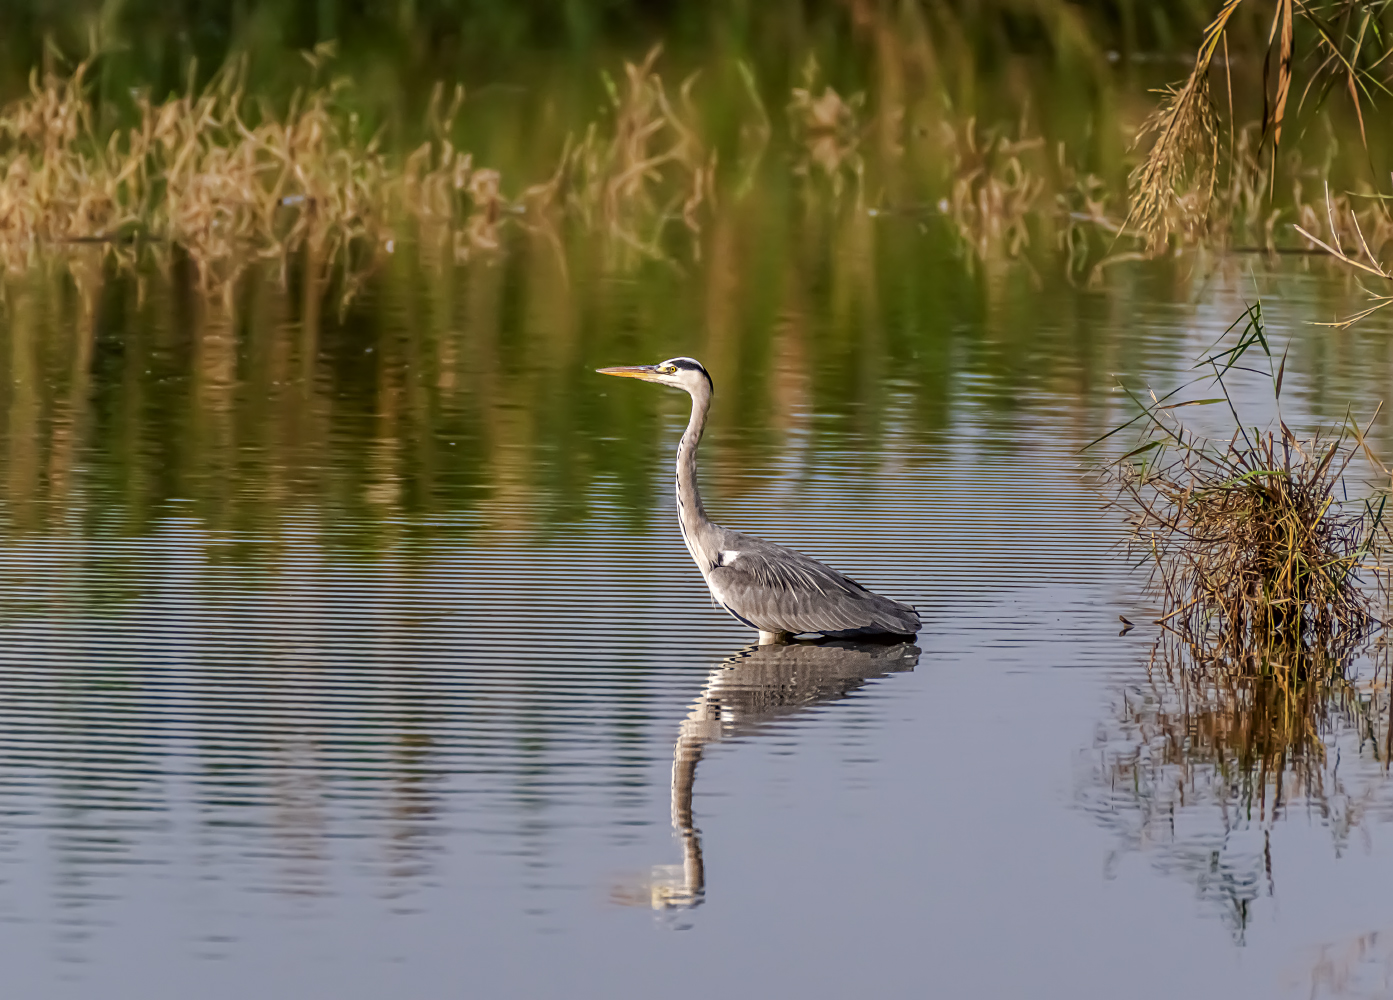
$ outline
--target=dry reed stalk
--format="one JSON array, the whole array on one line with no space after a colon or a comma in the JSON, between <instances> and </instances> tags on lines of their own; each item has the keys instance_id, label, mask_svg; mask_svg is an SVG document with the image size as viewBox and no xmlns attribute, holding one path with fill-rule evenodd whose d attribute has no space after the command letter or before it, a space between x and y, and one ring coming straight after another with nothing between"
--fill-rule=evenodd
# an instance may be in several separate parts
<instances>
[{"instance_id":1,"label":"dry reed stalk","mask_svg":"<svg viewBox=\"0 0 1393 1000\"><path fill-rule=\"evenodd\" d=\"M1366 150L1368 135L1364 104L1379 94L1393 94L1388 82L1389 41L1386 5L1349 3L1339 0L1323 3L1277 0L1273 1L1262 71L1263 109L1255 139L1237 126L1227 45L1231 22L1242 0L1225 0L1203 34L1191 72L1182 84L1164 91L1165 99L1139 132L1138 142L1152 135L1154 142L1130 178L1132 201L1126 223L1155 250L1177 229L1193 240L1195 230L1208 229L1214 209L1245 207L1248 220L1257 219L1263 204L1268 205L1268 245L1277 210L1271 208L1282 140L1295 80L1298 26L1315 62L1297 103L1301 108L1310 97L1318 107L1335 88L1347 90ZM1219 153L1218 121L1210 94L1210 76L1222 46L1229 135L1228 205L1216 199Z\"/></svg>"},{"instance_id":2,"label":"dry reed stalk","mask_svg":"<svg viewBox=\"0 0 1393 1000\"><path fill-rule=\"evenodd\" d=\"M1387 491L1357 502L1347 501L1346 471L1361 454L1387 474L1368 447L1364 430L1351 420L1332 431L1300 441L1278 416L1275 428L1264 433L1246 428L1234 408L1223 378L1255 347L1269 359L1275 398L1279 400L1286 359L1273 375L1259 304L1249 308L1237 345L1201 361L1220 397L1170 402L1185 386L1160 399L1136 400L1143 411L1125 426L1142 422L1144 442L1107 468L1104 478L1111 493L1109 502L1126 513L1131 527L1130 546L1152 564L1152 585L1161 597L1164 612L1158 623L1195 647L1197 657L1270 660L1273 650L1315 647L1337 656L1360 645L1382 622L1364 582L1369 579L1375 592L1386 596L1385 541L1392 540L1383 517ZM1192 405L1225 405L1237 426L1228 443L1218 445L1186 428L1175 411Z\"/></svg>"},{"instance_id":3,"label":"dry reed stalk","mask_svg":"<svg viewBox=\"0 0 1393 1000\"><path fill-rule=\"evenodd\" d=\"M1218 140L1217 121L1209 94L1209 70L1231 19L1242 0L1227 0L1204 33L1193 69L1182 85L1165 90L1163 102L1137 133L1137 142L1154 135L1153 145L1131 176L1132 204L1123 227L1130 225L1154 248L1164 243L1178 216L1192 225L1201 224L1214 193L1218 172ZM1284 93L1280 110L1286 106ZM1192 221L1198 209L1199 221ZM1283 65L1289 70L1289 59Z\"/></svg>"},{"instance_id":4,"label":"dry reed stalk","mask_svg":"<svg viewBox=\"0 0 1393 1000\"><path fill-rule=\"evenodd\" d=\"M1331 243L1326 243L1300 224L1292 227L1314 245L1357 273L1374 277L1384 282L1393 282L1393 269L1383 264L1378 255L1389 242L1393 242L1393 221L1380 200L1374 200L1365 211L1366 222L1362 224L1358 213L1349 206L1348 198L1332 199L1327 184L1326 191L1326 205ZM1344 319L1318 324L1344 330L1393 303L1393 293L1381 293L1365 288L1372 305ZM1372 239L1366 238L1364 230L1367 224L1371 230ZM1347 244L1359 248L1352 253L1344 249ZM1317 229L1318 223L1309 227Z\"/></svg>"}]
</instances>

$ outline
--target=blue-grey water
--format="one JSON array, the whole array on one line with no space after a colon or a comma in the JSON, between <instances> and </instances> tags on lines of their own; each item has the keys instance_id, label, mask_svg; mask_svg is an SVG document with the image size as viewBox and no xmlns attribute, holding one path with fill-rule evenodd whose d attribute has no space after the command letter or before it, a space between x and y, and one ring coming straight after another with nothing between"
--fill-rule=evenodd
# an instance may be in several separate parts
<instances>
[{"instance_id":1,"label":"blue-grey water","mask_svg":"<svg viewBox=\"0 0 1393 1000\"><path fill-rule=\"evenodd\" d=\"M1393 376L1386 323L1336 333L1307 324L1358 298L1335 272L1247 259L1120 266L1099 289L963 275L973 301L922 312L862 302L855 343L838 343L836 287L729 324L740 303L709 302L704 320L678 316L624 282L597 282L591 309L497 274L454 273L458 299L380 289L316 327L266 289L229 310L48 285L11 293L5 317L0 580L0 945L6 996L56 998L802 996L1359 997L1393 994L1393 789L1386 770L1387 686L1376 653L1356 664L1348 702L1314 708L1317 739L1286 756L1238 695L1191 684L1151 664L1154 608L1119 545L1123 526L1088 487L1082 446L1128 412L1116 374L1171 387L1256 294L1265 296L1273 340L1293 342L1282 403L1293 425L1371 412ZM679 539L668 480L686 397L590 374L597 364L643 363L686 352L708 361L718 392L703 459L710 512L720 521L804 549L922 611L926 626L912 646L750 648L751 633L713 607ZM1262 386L1238 387L1261 409Z\"/></svg>"}]
</instances>

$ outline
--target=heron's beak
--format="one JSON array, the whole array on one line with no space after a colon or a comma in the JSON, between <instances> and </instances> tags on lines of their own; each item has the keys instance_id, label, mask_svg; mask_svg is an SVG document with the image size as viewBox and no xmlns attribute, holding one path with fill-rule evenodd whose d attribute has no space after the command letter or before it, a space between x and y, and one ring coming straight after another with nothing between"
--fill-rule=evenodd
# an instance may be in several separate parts
<instances>
[{"instance_id":1,"label":"heron's beak","mask_svg":"<svg viewBox=\"0 0 1393 1000\"><path fill-rule=\"evenodd\" d=\"M621 366L597 369L596 371L601 374L650 380L656 377L658 372L655 366L647 365L645 366Z\"/></svg>"}]
</instances>

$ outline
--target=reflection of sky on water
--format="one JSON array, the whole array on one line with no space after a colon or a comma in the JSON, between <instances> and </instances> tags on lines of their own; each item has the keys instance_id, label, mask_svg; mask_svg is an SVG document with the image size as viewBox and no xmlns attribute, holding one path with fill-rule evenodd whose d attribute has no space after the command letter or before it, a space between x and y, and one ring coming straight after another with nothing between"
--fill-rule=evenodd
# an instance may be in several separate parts
<instances>
[{"instance_id":1,"label":"reflection of sky on water","mask_svg":"<svg viewBox=\"0 0 1393 1000\"><path fill-rule=\"evenodd\" d=\"M1317 981L1376 966L1390 865L1383 759L1348 708L1327 698L1312 711L1322 752L1287 765L1280 783L1217 754L1241 713L1147 671L1149 629L1117 637L1117 614L1147 620L1096 500L1078 484L1079 448L1120 411L1110 374L1141 371L1168 385L1238 311L1241 275L1187 283L1168 264L1124 273L1110 292L1015 288L983 275L984 301L950 302L934 327L882 286L865 326L836 319L828 301L755 311L746 343L721 330L671 332L631 288L589 301L586 323L621 313L630 325L594 345L547 325L566 311L494 311L479 290L519 276L470 273L460 302L412 314L398 288L318 339L321 362L306 384L293 322L252 324L233 348L155 318L122 348L102 332L91 369L41 322L8 321L10 380L1 390L7 539L0 561L0 953L18 995L151 997L155 973L181 995L430 996L471 990L492 996L706 995L714 978L771 993L1004 996L1059 982L1075 996L1253 995ZM588 362L650 361L687 350L711 364L719 385L706 469L716 518L807 550L928 613L913 670L826 671L831 683L718 682L750 634L713 608L676 535L666 472L684 401L653 391L622 401L588 378ZM1317 399L1376 399L1390 380L1378 333L1301 335L1288 366L1289 419L1340 416ZM679 913L688 934L654 934L649 908L613 905L666 859L691 858L682 821L672 831L674 757L701 755L688 788L705 903ZM1306 275L1283 277L1292 316L1326 308ZM1361 672L1354 690L1381 710L1384 689Z\"/></svg>"}]
</instances>

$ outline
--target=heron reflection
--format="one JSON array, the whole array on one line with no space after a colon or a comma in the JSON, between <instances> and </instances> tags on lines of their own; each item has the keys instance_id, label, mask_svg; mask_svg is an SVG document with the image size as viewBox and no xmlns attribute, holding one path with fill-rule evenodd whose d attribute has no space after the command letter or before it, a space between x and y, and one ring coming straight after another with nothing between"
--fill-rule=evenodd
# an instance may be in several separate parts
<instances>
[{"instance_id":1,"label":"heron reflection","mask_svg":"<svg viewBox=\"0 0 1393 1000\"><path fill-rule=\"evenodd\" d=\"M844 698L869 681L889 674L914 670L922 651L906 642L876 644L841 641L750 646L731 656L713 670L680 727L674 750L671 789L671 818L683 849L683 864L654 866L650 883L652 907L661 910L697 907L704 899L706 879L699 830L694 823L692 799L697 767L707 743L754 733L811 706Z\"/></svg>"}]
</instances>

